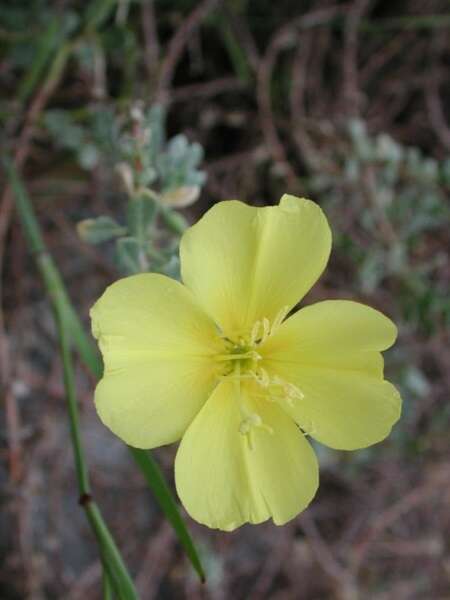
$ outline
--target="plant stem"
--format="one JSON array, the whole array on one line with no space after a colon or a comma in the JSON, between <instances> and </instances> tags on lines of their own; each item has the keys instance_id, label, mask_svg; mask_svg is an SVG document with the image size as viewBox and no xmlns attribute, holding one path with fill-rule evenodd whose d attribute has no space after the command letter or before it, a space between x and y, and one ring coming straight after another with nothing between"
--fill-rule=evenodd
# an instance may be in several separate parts
<instances>
[{"instance_id":1,"label":"plant stem","mask_svg":"<svg viewBox=\"0 0 450 600\"><path fill-rule=\"evenodd\" d=\"M102 564L103 562L102 579L102 584L103 600L113 600L114 594L112 586L111 579L108 573L106 564L103 558Z\"/></svg>"},{"instance_id":2,"label":"plant stem","mask_svg":"<svg viewBox=\"0 0 450 600\"><path fill-rule=\"evenodd\" d=\"M63 364L64 382L69 416L70 430L76 470L80 498L90 495L90 486L88 472L81 441L78 409L75 391L75 383L69 341L65 323L65 315L59 303L54 303L55 318L57 327Z\"/></svg>"},{"instance_id":3,"label":"plant stem","mask_svg":"<svg viewBox=\"0 0 450 600\"><path fill-rule=\"evenodd\" d=\"M83 508L90 523L104 558L105 571L104 576L107 580L111 576L122 598L130 600L137 600L137 594L133 583L112 536L107 528L100 511L90 494L91 490L87 466L81 441L78 408L75 390L75 379L70 347L70 343L64 311L59 303L54 303L55 318L60 345L64 376L64 382L69 415L70 431L75 462L76 473L80 498L79 502Z\"/></svg>"},{"instance_id":4,"label":"plant stem","mask_svg":"<svg viewBox=\"0 0 450 600\"><path fill-rule=\"evenodd\" d=\"M24 187L13 165L10 160L5 159L3 163L14 195L16 206L29 247L35 259L50 299L55 310L59 310L59 314L64 316L64 325L82 360L87 367L96 378L100 378L103 370L101 360L94 346L85 331L73 307L65 289L64 283L50 255L47 251L32 205ZM148 451L128 447L140 469L145 479L152 490L166 517L172 525L180 542L201 580L204 581L205 577L197 551L181 516L175 500L159 468ZM86 504L91 505L91 501Z\"/></svg>"}]
</instances>

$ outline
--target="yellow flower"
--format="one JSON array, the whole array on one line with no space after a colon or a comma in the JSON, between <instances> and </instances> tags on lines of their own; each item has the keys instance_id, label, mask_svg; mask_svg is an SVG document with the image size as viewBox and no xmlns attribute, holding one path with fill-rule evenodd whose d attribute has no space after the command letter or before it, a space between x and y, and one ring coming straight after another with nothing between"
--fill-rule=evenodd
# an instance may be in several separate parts
<instances>
[{"instance_id":1,"label":"yellow flower","mask_svg":"<svg viewBox=\"0 0 450 600\"><path fill-rule=\"evenodd\" d=\"M318 486L318 463L306 435L332 448L350 450L369 446L385 438L399 417L401 400L395 388L383 378L383 360L380 352L394 343L396 326L380 312L355 302L334 299L308 306L286 319L289 312L317 280L326 266L331 246L331 233L324 214L314 202L285 195L277 207L254 208L236 201L219 202L182 237L180 253L184 285L159 274L143 274L125 278L110 286L92 309L93 330L104 357L105 373L96 390L95 403L102 422L127 443L140 448L152 448L181 440L175 463L176 488L183 504L191 517L210 527L231 531L244 523L259 523L271 518L277 525L289 521L309 504Z\"/></svg>"}]
</instances>

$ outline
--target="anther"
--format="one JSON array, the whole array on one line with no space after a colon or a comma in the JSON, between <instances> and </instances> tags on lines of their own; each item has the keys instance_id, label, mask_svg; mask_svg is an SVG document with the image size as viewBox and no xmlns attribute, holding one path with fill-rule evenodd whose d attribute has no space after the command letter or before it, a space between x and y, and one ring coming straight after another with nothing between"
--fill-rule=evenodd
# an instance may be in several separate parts
<instances>
[{"instance_id":1,"label":"anther","mask_svg":"<svg viewBox=\"0 0 450 600\"><path fill-rule=\"evenodd\" d=\"M289 311L289 306L285 306L278 312L273 322L271 332L273 333L275 329L279 327L286 317Z\"/></svg>"},{"instance_id":2,"label":"anther","mask_svg":"<svg viewBox=\"0 0 450 600\"><path fill-rule=\"evenodd\" d=\"M269 336L271 332L271 328L269 320L265 317L262 319L263 331L262 337L260 343L264 343Z\"/></svg>"},{"instance_id":3,"label":"anther","mask_svg":"<svg viewBox=\"0 0 450 600\"><path fill-rule=\"evenodd\" d=\"M258 340L261 323L258 319L253 326L250 337L249 343L252 345L256 344L257 340Z\"/></svg>"}]
</instances>

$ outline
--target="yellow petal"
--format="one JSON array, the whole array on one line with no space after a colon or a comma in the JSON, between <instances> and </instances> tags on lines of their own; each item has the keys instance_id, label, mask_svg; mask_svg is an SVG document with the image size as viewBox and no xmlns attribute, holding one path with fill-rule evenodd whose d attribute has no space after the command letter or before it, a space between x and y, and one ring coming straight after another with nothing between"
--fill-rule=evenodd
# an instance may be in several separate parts
<instances>
[{"instance_id":1,"label":"yellow petal","mask_svg":"<svg viewBox=\"0 0 450 600\"><path fill-rule=\"evenodd\" d=\"M285 408L302 428L319 441L333 448L349 450L369 446L384 439L400 416L401 400L397 391L388 381L383 381L381 356L378 351L388 348L395 340L396 328L390 320L379 312L359 303L344 301L326 301L303 309L286 321L272 337L268 339L262 351L265 366L271 374L275 374L298 387L304 397L294 401L292 407L285 403Z\"/></svg>"},{"instance_id":2,"label":"yellow petal","mask_svg":"<svg viewBox=\"0 0 450 600\"><path fill-rule=\"evenodd\" d=\"M277 524L282 524L291 519L306 507L315 494L318 483L318 470L316 458L310 446L293 421L274 403L245 397L247 408L259 415L265 427L253 427L250 432L251 448L246 435L239 432L242 418L234 384L224 380L217 388L183 436L175 461L175 475L177 490L183 504L192 518L210 527L230 531L245 523L259 523L270 518ZM265 428L271 428L271 433Z\"/></svg>"},{"instance_id":3,"label":"yellow petal","mask_svg":"<svg viewBox=\"0 0 450 600\"><path fill-rule=\"evenodd\" d=\"M221 326L228 335L247 333L256 321L265 317L271 321L285 307L291 308L304 296L321 274L327 262L331 245L331 234L326 218L317 204L307 200L284 195L279 206L255 208L236 201L220 202L207 212L201 220L184 234L181 244L182 277L187 286L192 290L204 308Z\"/></svg>"},{"instance_id":4,"label":"yellow petal","mask_svg":"<svg viewBox=\"0 0 450 600\"><path fill-rule=\"evenodd\" d=\"M383 369L383 362L380 352L390 347L396 339L397 331L394 323L380 312L370 307L357 302L342 300L328 300L303 308L285 321L282 325L266 342L262 351L265 357L273 361L286 361L298 364L337 369L361 370L382 377Z\"/></svg>"},{"instance_id":5,"label":"yellow petal","mask_svg":"<svg viewBox=\"0 0 450 600\"><path fill-rule=\"evenodd\" d=\"M216 382L216 363L210 357L222 348L214 324L198 306L189 290L174 280L157 274L142 274L120 280L109 287L91 310L93 333L98 339L105 366L104 378L98 384L95 395L96 408L104 424L127 443L135 447L150 448L178 440L210 394Z\"/></svg>"}]
</instances>

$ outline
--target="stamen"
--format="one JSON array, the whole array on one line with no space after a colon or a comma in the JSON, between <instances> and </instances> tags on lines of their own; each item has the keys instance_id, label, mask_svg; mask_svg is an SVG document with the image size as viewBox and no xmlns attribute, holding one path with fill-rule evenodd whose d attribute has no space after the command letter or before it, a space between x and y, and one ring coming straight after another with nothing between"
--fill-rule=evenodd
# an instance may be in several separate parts
<instances>
[{"instance_id":1,"label":"stamen","mask_svg":"<svg viewBox=\"0 0 450 600\"><path fill-rule=\"evenodd\" d=\"M270 383L270 377L267 372L264 368L260 367L257 372L256 375L256 379L258 383L264 387L268 387Z\"/></svg>"},{"instance_id":2,"label":"stamen","mask_svg":"<svg viewBox=\"0 0 450 600\"><path fill-rule=\"evenodd\" d=\"M316 429L312 420L311 419L311 423L309 427L308 428L301 426L301 428L302 432L305 437L308 436L314 435L316 433Z\"/></svg>"},{"instance_id":3,"label":"stamen","mask_svg":"<svg viewBox=\"0 0 450 600\"><path fill-rule=\"evenodd\" d=\"M272 325L271 332L272 333L279 327L286 317L289 311L289 306L285 306L278 312L274 320Z\"/></svg>"},{"instance_id":4,"label":"stamen","mask_svg":"<svg viewBox=\"0 0 450 600\"><path fill-rule=\"evenodd\" d=\"M250 351L243 353L230 354L216 355L214 356L215 360L221 361L234 360L241 360L246 359L261 360L262 357L254 350L250 350Z\"/></svg>"},{"instance_id":5,"label":"stamen","mask_svg":"<svg viewBox=\"0 0 450 600\"><path fill-rule=\"evenodd\" d=\"M258 319L253 326L250 337L249 342L249 343L252 347L257 341L258 340L261 323Z\"/></svg>"},{"instance_id":6,"label":"stamen","mask_svg":"<svg viewBox=\"0 0 450 600\"><path fill-rule=\"evenodd\" d=\"M241 415L241 420L239 426L239 432L246 436L250 449L252 445L251 434L257 428L263 429L270 434L274 434L272 428L264 423L259 414L253 412L247 404L241 389L241 382L248 380L256 382L257 386L248 387L252 398L260 398L267 401L280 403L285 402L292 407L295 401L304 398L303 392L296 386L277 376L272 376L260 365L263 360L263 356L257 352L259 346L265 342L283 322L289 311L289 307L285 306L277 313L272 324L266 316L254 323L249 335L242 335L242 331L220 336L225 340L224 353L215 356L215 360L226 364L218 379L233 382L235 393Z\"/></svg>"},{"instance_id":7,"label":"stamen","mask_svg":"<svg viewBox=\"0 0 450 600\"><path fill-rule=\"evenodd\" d=\"M290 406L294 406L294 401L304 399L304 394L298 387L291 383L287 382L278 376L275 376L271 378L265 369L259 366L257 372L253 372L253 377L260 386L267 389L264 395L269 401L286 401Z\"/></svg>"},{"instance_id":8,"label":"stamen","mask_svg":"<svg viewBox=\"0 0 450 600\"><path fill-rule=\"evenodd\" d=\"M265 317L262 319L263 333L260 342L261 344L265 342L269 336L271 332L271 328L269 320Z\"/></svg>"},{"instance_id":9,"label":"stamen","mask_svg":"<svg viewBox=\"0 0 450 600\"><path fill-rule=\"evenodd\" d=\"M260 416L256 413L250 413L242 420L240 424L239 429L240 434L246 436L247 441L250 451L253 447L251 436L254 428L259 428L267 432L268 434L273 435L274 433L273 428L263 422Z\"/></svg>"}]
</instances>

